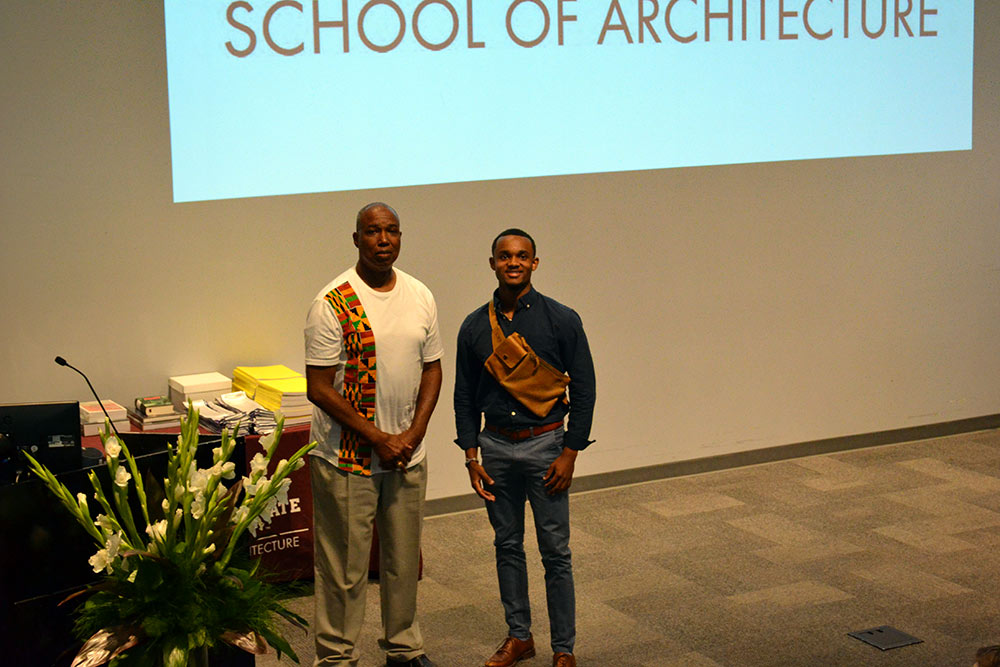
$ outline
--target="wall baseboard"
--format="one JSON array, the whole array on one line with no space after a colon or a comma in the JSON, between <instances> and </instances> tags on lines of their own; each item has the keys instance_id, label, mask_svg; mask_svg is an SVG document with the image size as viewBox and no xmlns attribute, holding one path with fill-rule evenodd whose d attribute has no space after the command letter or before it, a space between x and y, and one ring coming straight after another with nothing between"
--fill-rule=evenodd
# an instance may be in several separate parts
<instances>
[{"instance_id":1,"label":"wall baseboard","mask_svg":"<svg viewBox=\"0 0 1000 667\"><path fill-rule=\"evenodd\" d=\"M1000 413L984 416L898 429L830 438L694 459L584 476L574 479L572 493L601 489L790 459L947 436L1000 428ZM428 500L425 505L425 516L433 516L482 508L483 501L473 494L469 494Z\"/></svg>"}]
</instances>

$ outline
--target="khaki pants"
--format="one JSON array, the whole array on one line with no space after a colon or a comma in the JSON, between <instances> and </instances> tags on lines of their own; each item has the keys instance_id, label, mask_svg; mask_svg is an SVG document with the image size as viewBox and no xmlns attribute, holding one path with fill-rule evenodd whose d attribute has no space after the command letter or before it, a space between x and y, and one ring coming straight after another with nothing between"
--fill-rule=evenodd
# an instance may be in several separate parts
<instances>
[{"instance_id":1,"label":"khaki pants","mask_svg":"<svg viewBox=\"0 0 1000 667\"><path fill-rule=\"evenodd\" d=\"M421 533L427 478L426 460L403 472L380 473L367 477L346 473L318 456L310 458L314 513L315 611L316 665L357 665L360 656L356 644L363 624L373 521L377 524L380 542L380 587L382 624L385 633L379 644L392 660L406 661L424 653L422 636L416 618L416 605Z\"/></svg>"}]
</instances>

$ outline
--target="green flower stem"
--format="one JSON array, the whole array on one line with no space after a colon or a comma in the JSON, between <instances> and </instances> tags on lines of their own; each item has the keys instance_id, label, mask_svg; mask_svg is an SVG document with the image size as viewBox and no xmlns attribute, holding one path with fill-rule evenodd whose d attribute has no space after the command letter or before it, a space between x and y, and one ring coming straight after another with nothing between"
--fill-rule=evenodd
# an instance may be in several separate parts
<instances>
[{"instance_id":1,"label":"green flower stem","mask_svg":"<svg viewBox=\"0 0 1000 667\"><path fill-rule=\"evenodd\" d=\"M133 548L140 548L143 543L136 529L133 517L128 502L128 486L122 487L116 483L117 476L120 466L119 456L106 456L106 463L109 473L112 491L112 498L118 511L117 523L125 528L126 538ZM111 511L105 499L102 504L108 512L109 518L116 515ZM99 492L100 486L94 477L91 481L102 497L104 494ZM106 436L102 441L107 442L108 438Z\"/></svg>"},{"instance_id":2,"label":"green flower stem","mask_svg":"<svg viewBox=\"0 0 1000 667\"><path fill-rule=\"evenodd\" d=\"M100 435L106 453L108 449L108 442L113 439L116 444L122 449L118 456L106 456L107 464L112 483L115 482L120 464L119 456L123 453L134 482L145 522L149 524L149 519L144 486L135 461L124 442L115 435L110 434L110 429L107 425ZM115 485L115 502L129 531L132 540L139 539L130 507L127 502L127 486L123 499L117 489L122 488Z\"/></svg>"},{"instance_id":3,"label":"green flower stem","mask_svg":"<svg viewBox=\"0 0 1000 667\"><path fill-rule=\"evenodd\" d=\"M117 515L106 498L104 491L100 484L95 472L92 469L88 474L88 478L95 492L95 497L101 506L109 520L121 532L122 527ZM103 539L99 541L103 547L104 541ZM131 547L135 545L128 545Z\"/></svg>"},{"instance_id":4,"label":"green flower stem","mask_svg":"<svg viewBox=\"0 0 1000 667\"><path fill-rule=\"evenodd\" d=\"M124 441L118 439L121 448L129 467L139 500L144 521L148 526L150 523L147 502L147 498L142 478L138 470L137 464ZM102 441L106 439L104 434L102 434Z\"/></svg>"},{"instance_id":5,"label":"green flower stem","mask_svg":"<svg viewBox=\"0 0 1000 667\"><path fill-rule=\"evenodd\" d=\"M182 552L186 559L190 559L194 551L192 547L192 543L196 532L192 524L194 520L192 516L190 507L192 498L190 493L185 492L183 499L183 512L182 519L184 526L184 535L192 538L183 543L183 547Z\"/></svg>"},{"instance_id":6,"label":"green flower stem","mask_svg":"<svg viewBox=\"0 0 1000 667\"><path fill-rule=\"evenodd\" d=\"M116 520L120 525L124 526L128 541L132 542L134 547L141 545L141 541L136 543L138 536L127 500L127 487L119 487L116 483L117 476L120 465L119 456L109 456L105 459L111 483L113 501L120 517ZM109 516L116 516L114 512L110 512L110 507L106 507ZM92 480L96 491L99 487L96 480ZM107 443L107 437L103 441ZM124 498L122 493L124 490Z\"/></svg>"},{"instance_id":7,"label":"green flower stem","mask_svg":"<svg viewBox=\"0 0 1000 667\"><path fill-rule=\"evenodd\" d=\"M198 423L198 414L189 400L187 419L182 420L181 431L181 438L178 444L178 457L177 484L183 486L184 490L182 497L184 532L185 536L194 537L185 543L182 552L189 561L196 552L194 541L197 535L197 530L193 524L194 520L191 514L191 503L193 499L193 494L187 490L192 461L194 462L199 440Z\"/></svg>"},{"instance_id":8,"label":"green flower stem","mask_svg":"<svg viewBox=\"0 0 1000 667\"><path fill-rule=\"evenodd\" d=\"M164 496L167 501L167 506L164 511L164 517L167 523L164 539L164 552L168 554L172 552L175 547L178 530L174 523L177 506L177 501L174 495L173 485L171 481L177 478L178 460L177 453L180 447L179 441L176 445L167 444L168 456L168 466L167 477L164 481Z\"/></svg>"},{"instance_id":9,"label":"green flower stem","mask_svg":"<svg viewBox=\"0 0 1000 667\"><path fill-rule=\"evenodd\" d=\"M128 486L122 487L113 482L113 487L115 504L123 521L129 539L132 543L133 548L141 548L144 542L137 530L130 506L128 502Z\"/></svg>"},{"instance_id":10,"label":"green flower stem","mask_svg":"<svg viewBox=\"0 0 1000 667\"><path fill-rule=\"evenodd\" d=\"M265 454L266 458L270 461L279 444L283 432L284 420L284 415L281 415L278 419L275 430L273 433L274 437L273 441Z\"/></svg>"},{"instance_id":11,"label":"green flower stem","mask_svg":"<svg viewBox=\"0 0 1000 667\"><path fill-rule=\"evenodd\" d=\"M212 528L219 513L221 504L218 500L218 479L213 485L210 481L211 488L206 488L206 507L196 535L192 541L191 551L193 560L199 565L211 554L205 554L205 550L212 541Z\"/></svg>"},{"instance_id":12,"label":"green flower stem","mask_svg":"<svg viewBox=\"0 0 1000 667\"><path fill-rule=\"evenodd\" d=\"M315 441L304 446L292 455L282 470L277 471L263 491L257 493L249 504L249 510L245 518L238 523L234 529L229 542L223 555L219 560L223 568L228 564L240 536L260 515L266 506L268 501L278 493L281 483L291 472L295 470L298 462L317 445ZM280 433L281 421L279 421L278 433Z\"/></svg>"},{"instance_id":13,"label":"green flower stem","mask_svg":"<svg viewBox=\"0 0 1000 667\"><path fill-rule=\"evenodd\" d=\"M103 547L105 540L103 535L97 527L89 514L85 514L73 495L69 491L46 467L42 465L28 453L24 452L29 461L32 470L46 485L57 498L70 512L92 538Z\"/></svg>"}]
</instances>

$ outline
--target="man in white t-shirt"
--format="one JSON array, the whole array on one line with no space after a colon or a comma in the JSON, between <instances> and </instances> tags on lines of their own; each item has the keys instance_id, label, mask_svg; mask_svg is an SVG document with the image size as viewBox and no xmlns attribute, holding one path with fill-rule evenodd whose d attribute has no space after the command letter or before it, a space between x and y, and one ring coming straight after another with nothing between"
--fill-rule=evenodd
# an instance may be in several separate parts
<instances>
[{"instance_id":1,"label":"man in white t-shirt","mask_svg":"<svg viewBox=\"0 0 1000 667\"><path fill-rule=\"evenodd\" d=\"M357 642L363 621L373 520L377 525L380 544L381 605L384 636L379 642L390 666L434 667L424 653L423 639L415 616L422 518L427 479L423 438L441 388L443 347L438 332L436 304L430 291L419 281L392 266L399 255L401 232L397 213L385 203L371 203L359 211L353 239L359 255L357 264L326 285L312 302L305 329L305 358L309 400L314 404L312 438L319 442L310 459L314 512L316 665L358 664Z\"/></svg>"}]
</instances>

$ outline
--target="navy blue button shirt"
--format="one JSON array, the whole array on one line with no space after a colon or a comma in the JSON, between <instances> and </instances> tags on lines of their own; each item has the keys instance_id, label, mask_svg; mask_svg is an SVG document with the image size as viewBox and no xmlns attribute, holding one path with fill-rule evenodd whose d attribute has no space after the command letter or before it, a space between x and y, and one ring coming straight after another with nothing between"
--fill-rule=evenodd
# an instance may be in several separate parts
<instances>
[{"instance_id":1,"label":"navy blue button shirt","mask_svg":"<svg viewBox=\"0 0 1000 667\"><path fill-rule=\"evenodd\" d=\"M487 303L472 312L462 324L458 337L454 401L457 435L456 443L463 449L476 447L483 417L492 426L516 430L558 422L569 416L564 446L580 451L588 445L596 394L594 366L581 319L575 311L532 289L518 300L512 320L502 314L498 289L493 296L498 322L505 336L516 331L521 334L536 353L559 370L569 374L569 407L562 401L556 403L548 415L539 418L508 393L485 369L484 362L493 352Z\"/></svg>"}]
</instances>

